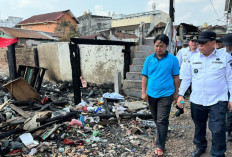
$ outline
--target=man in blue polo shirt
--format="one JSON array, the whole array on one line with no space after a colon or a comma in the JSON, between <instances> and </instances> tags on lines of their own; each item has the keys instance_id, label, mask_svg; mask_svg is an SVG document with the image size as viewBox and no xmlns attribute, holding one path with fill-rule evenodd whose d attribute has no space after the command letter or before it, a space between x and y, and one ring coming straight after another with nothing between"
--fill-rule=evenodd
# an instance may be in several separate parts
<instances>
[{"instance_id":1,"label":"man in blue polo shirt","mask_svg":"<svg viewBox=\"0 0 232 157\"><path fill-rule=\"evenodd\" d=\"M149 102L149 106L155 122L157 126L157 136L155 154L162 157L165 147L165 143L167 135L168 128L169 122L169 117L172 101L177 99L178 95L179 83L180 85L179 76L179 66L178 59L173 55L167 52L167 48L169 43L169 39L166 35L162 34L156 36L154 40L154 45L155 53L147 57L145 61L142 73L142 99Z\"/></svg>"}]
</instances>

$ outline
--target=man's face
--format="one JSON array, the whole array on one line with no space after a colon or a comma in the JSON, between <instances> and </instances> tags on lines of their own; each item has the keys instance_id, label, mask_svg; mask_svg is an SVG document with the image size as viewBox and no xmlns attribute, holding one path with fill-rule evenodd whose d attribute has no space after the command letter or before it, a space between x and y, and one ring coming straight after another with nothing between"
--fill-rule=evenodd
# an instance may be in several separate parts
<instances>
[{"instance_id":1,"label":"man's face","mask_svg":"<svg viewBox=\"0 0 232 157\"><path fill-rule=\"evenodd\" d=\"M215 49L219 49L223 47L221 42L217 42L215 47L217 48Z\"/></svg>"},{"instance_id":2,"label":"man's face","mask_svg":"<svg viewBox=\"0 0 232 157\"><path fill-rule=\"evenodd\" d=\"M226 46L226 51L229 53L231 53L232 49L232 46Z\"/></svg>"},{"instance_id":3,"label":"man's face","mask_svg":"<svg viewBox=\"0 0 232 157\"><path fill-rule=\"evenodd\" d=\"M189 46L191 50L196 50L198 45L199 44L195 41L191 41L193 40L189 41Z\"/></svg>"},{"instance_id":4,"label":"man's face","mask_svg":"<svg viewBox=\"0 0 232 157\"><path fill-rule=\"evenodd\" d=\"M166 53L167 45L161 41L159 40L158 39L155 43L154 48L157 55L162 56Z\"/></svg>"},{"instance_id":5,"label":"man's face","mask_svg":"<svg viewBox=\"0 0 232 157\"><path fill-rule=\"evenodd\" d=\"M208 55L212 52L210 51L213 51L215 48L216 41L209 41L205 42L199 42L198 47L200 52L205 55L207 56Z\"/></svg>"}]
</instances>

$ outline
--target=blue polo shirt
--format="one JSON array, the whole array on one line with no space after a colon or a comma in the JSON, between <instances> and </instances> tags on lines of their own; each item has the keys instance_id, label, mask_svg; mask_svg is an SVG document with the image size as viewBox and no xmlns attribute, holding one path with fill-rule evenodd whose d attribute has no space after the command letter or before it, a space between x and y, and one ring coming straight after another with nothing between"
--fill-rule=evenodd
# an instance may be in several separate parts
<instances>
[{"instance_id":1,"label":"blue polo shirt","mask_svg":"<svg viewBox=\"0 0 232 157\"><path fill-rule=\"evenodd\" d=\"M142 75L147 76L148 80L147 89L147 94L151 97L155 98L166 97L171 95L174 93L175 89L173 76L175 76L179 75L179 66L178 59L173 55L167 52L166 53L159 61L155 53L147 57L144 63L143 72L142 70Z\"/></svg>"}]
</instances>

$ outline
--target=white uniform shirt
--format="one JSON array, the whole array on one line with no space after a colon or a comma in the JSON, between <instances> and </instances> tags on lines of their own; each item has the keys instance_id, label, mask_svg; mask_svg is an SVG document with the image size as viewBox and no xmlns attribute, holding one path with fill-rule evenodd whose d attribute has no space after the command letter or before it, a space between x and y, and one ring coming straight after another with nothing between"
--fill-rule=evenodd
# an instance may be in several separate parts
<instances>
[{"instance_id":1,"label":"white uniform shirt","mask_svg":"<svg viewBox=\"0 0 232 157\"><path fill-rule=\"evenodd\" d=\"M188 48L184 48L178 52L177 58L178 58L180 69L180 76L179 74L180 79L183 79L184 72L186 64L190 58L192 56L199 52L199 50L197 49L193 52L191 51L189 47Z\"/></svg>"},{"instance_id":2,"label":"white uniform shirt","mask_svg":"<svg viewBox=\"0 0 232 157\"><path fill-rule=\"evenodd\" d=\"M189 62L187 64L185 70L185 76L182 81L180 86L179 93L180 95L184 95L190 84L192 81L192 92L190 96L190 101L196 104L199 104L204 106L208 106L213 105L221 101L228 101L228 89L230 93L230 97L229 101L232 101L232 58L229 54L222 51L215 50L211 55L207 57L200 53L197 54L191 57Z\"/></svg>"},{"instance_id":3,"label":"white uniform shirt","mask_svg":"<svg viewBox=\"0 0 232 157\"><path fill-rule=\"evenodd\" d=\"M178 60L179 64L179 67L181 67L182 62L183 58L182 60L183 57L182 56L184 51L186 51L190 48L189 47L183 48L185 47L181 48L178 52L176 56Z\"/></svg>"},{"instance_id":4,"label":"white uniform shirt","mask_svg":"<svg viewBox=\"0 0 232 157\"><path fill-rule=\"evenodd\" d=\"M226 48L222 48L218 50L222 51L229 53L231 55L232 55L232 51L228 52L226 50Z\"/></svg>"}]
</instances>

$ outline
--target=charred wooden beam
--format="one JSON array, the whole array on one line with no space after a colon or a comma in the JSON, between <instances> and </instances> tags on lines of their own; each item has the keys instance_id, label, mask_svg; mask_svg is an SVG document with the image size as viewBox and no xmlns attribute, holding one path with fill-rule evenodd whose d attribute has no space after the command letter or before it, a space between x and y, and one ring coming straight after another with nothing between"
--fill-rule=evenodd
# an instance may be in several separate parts
<instances>
[{"instance_id":1,"label":"charred wooden beam","mask_svg":"<svg viewBox=\"0 0 232 157\"><path fill-rule=\"evenodd\" d=\"M39 49L35 48L33 49L34 57L35 66L39 67L39 63L38 50Z\"/></svg>"},{"instance_id":2,"label":"charred wooden beam","mask_svg":"<svg viewBox=\"0 0 232 157\"><path fill-rule=\"evenodd\" d=\"M72 71L72 76L74 91L74 102L76 105L80 103L81 101L81 88L80 90L81 84L80 78L81 74L80 59L80 53L79 46L75 44L69 43L70 55L70 59Z\"/></svg>"},{"instance_id":3,"label":"charred wooden beam","mask_svg":"<svg viewBox=\"0 0 232 157\"><path fill-rule=\"evenodd\" d=\"M6 132L1 132L0 135L0 140L9 136L13 135L14 134L18 134L23 132L24 131L22 127L21 128L13 129L15 130L10 130Z\"/></svg>"},{"instance_id":4,"label":"charred wooden beam","mask_svg":"<svg viewBox=\"0 0 232 157\"><path fill-rule=\"evenodd\" d=\"M126 48L121 51L124 53L124 66L123 79L126 79L126 73L129 72L129 67L131 63L130 64L131 60L131 53L130 46L126 45L125 47Z\"/></svg>"},{"instance_id":5,"label":"charred wooden beam","mask_svg":"<svg viewBox=\"0 0 232 157\"><path fill-rule=\"evenodd\" d=\"M134 46L137 44L134 42L126 42L122 41L108 40L100 40L88 39L74 38L69 39L74 43L76 44L80 44L95 45L123 45Z\"/></svg>"},{"instance_id":6,"label":"charred wooden beam","mask_svg":"<svg viewBox=\"0 0 232 157\"><path fill-rule=\"evenodd\" d=\"M8 46L7 55L8 64L9 68L10 78L13 80L17 78L16 62L15 48L15 44L11 44L13 45Z\"/></svg>"}]
</instances>

